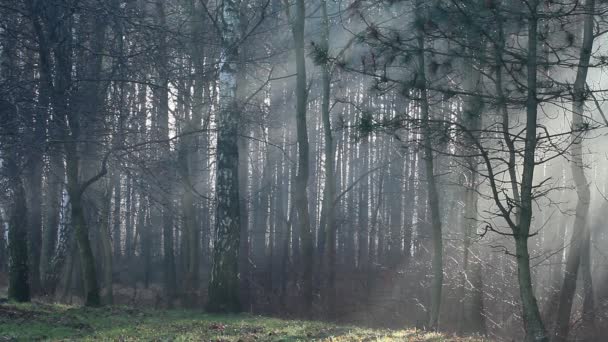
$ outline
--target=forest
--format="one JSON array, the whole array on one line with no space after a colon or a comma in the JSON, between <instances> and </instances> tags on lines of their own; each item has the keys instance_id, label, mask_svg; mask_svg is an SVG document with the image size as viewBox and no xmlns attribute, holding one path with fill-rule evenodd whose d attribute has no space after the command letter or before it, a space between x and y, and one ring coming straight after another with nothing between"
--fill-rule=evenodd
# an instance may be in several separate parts
<instances>
[{"instance_id":1,"label":"forest","mask_svg":"<svg viewBox=\"0 0 608 342\"><path fill-rule=\"evenodd\" d=\"M338 324L384 329L413 329L487 341L603 341L608 331L608 213L608 77L608 2L597 0L0 0L0 298L0 340L19 317L27 323L49 311L89 313L142 311L142 318L165 309L174 319L192 317L271 317ZM304 334L294 340L323 340L322 335ZM225 326L215 322L207 328L224 333ZM351 334L339 341L359 340Z\"/></svg>"}]
</instances>

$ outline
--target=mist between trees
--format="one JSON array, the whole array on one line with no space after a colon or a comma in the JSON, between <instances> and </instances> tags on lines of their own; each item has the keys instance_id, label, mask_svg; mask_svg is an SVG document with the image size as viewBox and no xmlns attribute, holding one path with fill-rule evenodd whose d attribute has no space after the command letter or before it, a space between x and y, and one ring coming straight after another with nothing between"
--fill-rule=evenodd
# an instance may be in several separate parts
<instances>
[{"instance_id":1,"label":"mist between trees","mask_svg":"<svg viewBox=\"0 0 608 342\"><path fill-rule=\"evenodd\" d=\"M527 341L599 340L608 333L606 310L608 292L606 211L608 204L606 89L606 2L590 0L430 0L281 0L0 0L0 275L12 301L29 301L34 298L93 306L113 304L199 308L214 312L249 312L400 327L404 326Z\"/></svg>"}]
</instances>

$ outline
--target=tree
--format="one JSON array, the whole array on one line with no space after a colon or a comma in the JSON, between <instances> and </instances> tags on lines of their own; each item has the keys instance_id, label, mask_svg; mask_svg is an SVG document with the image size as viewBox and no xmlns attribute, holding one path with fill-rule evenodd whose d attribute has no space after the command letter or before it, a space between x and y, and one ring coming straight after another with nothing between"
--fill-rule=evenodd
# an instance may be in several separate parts
<instances>
[{"instance_id":1,"label":"tree","mask_svg":"<svg viewBox=\"0 0 608 342\"><path fill-rule=\"evenodd\" d=\"M28 218L32 217L28 214L27 199L23 179L24 152L27 151L27 146L23 146L24 142L14 137L14 133L24 129L25 120L19 109L19 94L9 90L6 85L18 80L17 65L16 40L4 32L0 55L0 83L4 86L0 89L4 95L0 101L0 121L4 124L0 125L0 142L4 147L0 156L2 162L0 165L4 178L8 180L6 187L11 192L10 204L5 212L8 217L8 246L9 282L8 295L9 299L19 302L29 302L31 295L28 244Z\"/></svg>"},{"instance_id":2,"label":"tree","mask_svg":"<svg viewBox=\"0 0 608 342\"><path fill-rule=\"evenodd\" d=\"M313 293L313 246L308 199L309 165L309 145L306 118L306 112L308 93L306 75L305 44L304 40L306 8L304 0L296 0L294 7L295 11L291 14L290 5L286 0L285 5L295 45L294 51L296 62L296 129L298 152L298 167L294 182L295 183L294 196L298 217L298 224L301 243L302 263L303 270L302 275L303 282L302 297L305 313L310 314L312 309Z\"/></svg>"},{"instance_id":3,"label":"tree","mask_svg":"<svg viewBox=\"0 0 608 342\"><path fill-rule=\"evenodd\" d=\"M155 90L156 99L158 104L156 116L157 132L158 138L161 142L161 171L167 181L172 179L174 169L168 165L171 155L171 149L169 140L169 80L168 49L166 16L164 2L162 1L155 2L156 18L160 36L158 56L159 57L157 70L159 83L159 89ZM168 194L162 198L162 228L164 263L165 291L167 292L167 299L170 305L176 294L176 279L173 222L173 207L172 188L170 184L163 182L162 187Z\"/></svg>"},{"instance_id":4,"label":"tree","mask_svg":"<svg viewBox=\"0 0 608 342\"><path fill-rule=\"evenodd\" d=\"M584 254L588 256L590 252L588 249L590 236L588 220L590 200L590 191L588 181L585 175L583 157L582 140L585 130L584 113L587 94L587 77L594 41L594 22L595 0L586 0L583 6L583 35L575 81L573 85L572 102L572 124L571 138L572 144L571 151L572 157L571 168L578 198L575 215L574 228L567 257L565 273L560 295L554 341L563 341L567 339L570 327L570 316L579 268L579 266L588 268L584 275L584 290L583 321L586 329L593 330L594 326L593 289L587 263L583 262Z\"/></svg>"},{"instance_id":5,"label":"tree","mask_svg":"<svg viewBox=\"0 0 608 342\"><path fill-rule=\"evenodd\" d=\"M240 200L238 183L239 157L237 142L240 115L237 99L237 83L240 35L240 0L227 0L222 3L221 12L222 54L219 69L219 98L220 112L218 118L218 134L216 152L217 163L216 180L216 226L211 275L209 286L209 299L206 307L209 312L237 312L241 310L241 304L239 300L239 279L238 270L240 235L240 211L239 204Z\"/></svg>"},{"instance_id":6,"label":"tree","mask_svg":"<svg viewBox=\"0 0 608 342\"><path fill-rule=\"evenodd\" d=\"M424 153L425 173L427 178L429 207L430 207L433 247L433 258L432 265L433 281L431 291L431 305L429 321L429 328L438 329L443 282L443 243L442 236L441 215L439 207L439 199L434 171L433 142L431 127L431 120L429 112L429 105L427 91L426 64L425 59L425 37L420 25L417 29L417 50L416 89L419 93L420 105L420 116L422 132L422 140ZM416 18L418 23L422 22L424 9L422 1L416 0Z\"/></svg>"},{"instance_id":7,"label":"tree","mask_svg":"<svg viewBox=\"0 0 608 342\"><path fill-rule=\"evenodd\" d=\"M328 277L326 293L326 297L330 317L335 317L336 304L335 300L337 295L335 282L336 274L336 229L335 208L336 186L335 163L335 145L332 130L330 111L331 91L331 79L332 65L329 55L329 48L330 28L328 15L327 0L322 0L321 3L321 38L317 50L313 51L321 69L322 95L321 113L323 126L325 162L324 164L325 180L321 212L320 233L326 235L321 237L322 242L319 242L321 251L325 251L322 256L325 259L322 261L328 273Z\"/></svg>"}]
</instances>

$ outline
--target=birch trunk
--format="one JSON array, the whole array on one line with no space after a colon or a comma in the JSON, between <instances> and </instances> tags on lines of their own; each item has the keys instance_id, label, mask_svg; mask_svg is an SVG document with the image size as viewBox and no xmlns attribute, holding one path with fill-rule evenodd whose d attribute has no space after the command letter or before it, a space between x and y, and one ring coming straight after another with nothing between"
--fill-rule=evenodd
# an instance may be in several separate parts
<instances>
[{"instance_id":1,"label":"birch trunk","mask_svg":"<svg viewBox=\"0 0 608 342\"><path fill-rule=\"evenodd\" d=\"M240 0L224 0L221 10L222 48L219 77L219 101L220 111L218 119L217 154L216 198L217 206L215 239L207 310L213 312L236 312L241 311L241 304L239 298L239 279L238 272L240 237L240 211L239 204L240 200L238 179L239 171L239 153L237 144L240 114L236 98L237 86L237 64L239 60L240 26Z\"/></svg>"}]
</instances>

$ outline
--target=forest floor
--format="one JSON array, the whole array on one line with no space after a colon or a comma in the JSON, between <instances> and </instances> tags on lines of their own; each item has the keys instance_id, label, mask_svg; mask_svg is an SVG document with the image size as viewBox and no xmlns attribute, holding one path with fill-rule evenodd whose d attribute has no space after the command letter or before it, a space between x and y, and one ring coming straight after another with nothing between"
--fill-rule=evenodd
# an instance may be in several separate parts
<instances>
[{"instance_id":1,"label":"forest floor","mask_svg":"<svg viewBox=\"0 0 608 342\"><path fill-rule=\"evenodd\" d=\"M177 310L144 310L122 307L87 308L50 304L35 303L31 304L0 304L0 341L62 340L145 341L212 341L216 342L291 341L457 341L479 342L483 339L449 337L444 335L410 330L388 330L359 328L351 326L340 326L326 323L311 321L284 320L244 314L238 315L211 315L199 311Z\"/></svg>"}]
</instances>

